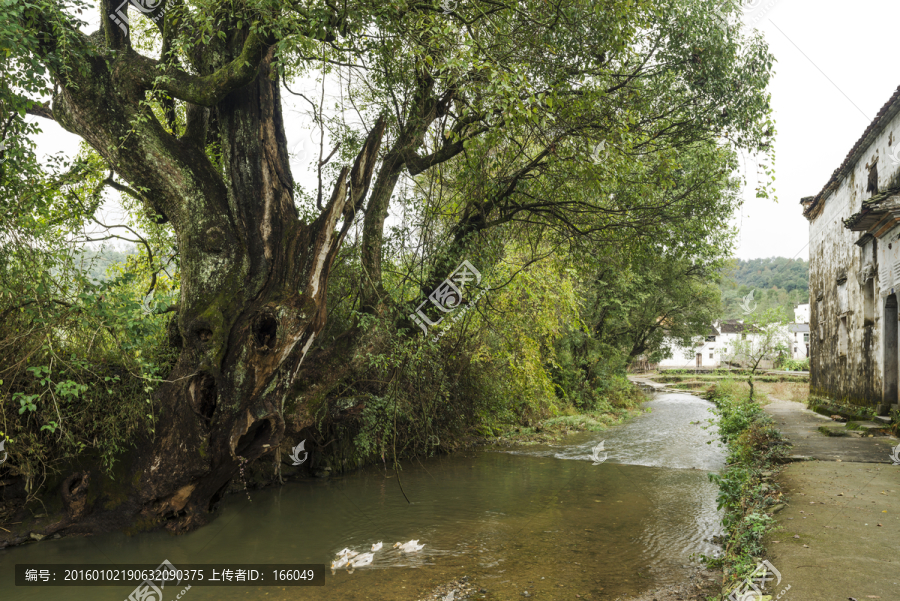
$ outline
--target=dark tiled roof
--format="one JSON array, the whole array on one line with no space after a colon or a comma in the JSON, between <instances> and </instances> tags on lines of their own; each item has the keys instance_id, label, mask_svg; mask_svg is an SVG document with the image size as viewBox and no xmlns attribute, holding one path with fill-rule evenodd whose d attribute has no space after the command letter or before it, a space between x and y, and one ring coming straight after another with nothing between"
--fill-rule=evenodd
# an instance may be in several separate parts
<instances>
[{"instance_id":1,"label":"dark tiled roof","mask_svg":"<svg viewBox=\"0 0 900 601\"><path fill-rule=\"evenodd\" d=\"M720 332L714 327L716 326L710 326L710 330L707 335L708 336L719 336Z\"/></svg>"},{"instance_id":2,"label":"dark tiled roof","mask_svg":"<svg viewBox=\"0 0 900 601\"><path fill-rule=\"evenodd\" d=\"M813 210L837 187L842 179L848 175L852 167L856 164L872 141L889 121L900 111L900 87L898 87L884 106L880 109L875 118L869 125L847 155L840 167L834 171L830 179L819 193L814 197L807 197L801 200L804 207L803 214L809 219Z\"/></svg>"},{"instance_id":3,"label":"dark tiled roof","mask_svg":"<svg viewBox=\"0 0 900 601\"><path fill-rule=\"evenodd\" d=\"M788 324L789 332L805 333L810 332L809 324Z\"/></svg>"},{"instance_id":4,"label":"dark tiled roof","mask_svg":"<svg viewBox=\"0 0 900 601\"><path fill-rule=\"evenodd\" d=\"M887 200L893 196L900 194L900 188L891 188L873 196L863 202L860 211L843 220L844 227L854 231L864 231L876 223L887 212L880 206Z\"/></svg>"},{"instance_id":5,"label":"dark tiled roof","mask_svg":"<svg viewBox=\"0 0 900 601\"><path fill-rule=\"evenodd\" d=\"M725 320L720 323L719 329L723 334L732 333L740 333L744 331L744 324L737 320Z\"/></svg>"}]
</instances>

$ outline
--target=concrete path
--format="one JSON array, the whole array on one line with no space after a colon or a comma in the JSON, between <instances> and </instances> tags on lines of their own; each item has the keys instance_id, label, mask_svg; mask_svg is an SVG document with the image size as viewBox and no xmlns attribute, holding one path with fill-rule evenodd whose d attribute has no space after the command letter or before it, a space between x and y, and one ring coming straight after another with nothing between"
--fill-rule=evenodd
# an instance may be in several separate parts
<instances>
[{"instance_id":1,"label":"concrete path","mask_svg":"<svg viewBox=\"0 0 900 601\"><path fill-rule=\"evenodd\" d=\"M817 430L821 426L841 425L828 418L805 408L801 403L773 399L764 409L774 418L778 428L794 446L790 454L825 461L844 461L891 464L891 449L898 444L898 440L888 437L859 438L850 436L844 437L828 437Z\"/></svg>"},{"instance_id":2,"label":"concrete path","mask_svg":"<svg viewBox=\"0 0 900 601\"><path fill-rule=\"evenodd\" d=\"M806 409L799 403L775 401L764 408L775 418L777 426L794 445L793 453L816 459L791 463L777 477L788 505L775 515L779 527L767 540L768 559L782 575L775 594L790 585L790 589L779 601L835 601L879 599L886 601L900 601L900 466L891 465L890 452L900 441L889 437L875 438L829 437L817 431L818 426L834 421Z\"/></svg>"}]
</instances>

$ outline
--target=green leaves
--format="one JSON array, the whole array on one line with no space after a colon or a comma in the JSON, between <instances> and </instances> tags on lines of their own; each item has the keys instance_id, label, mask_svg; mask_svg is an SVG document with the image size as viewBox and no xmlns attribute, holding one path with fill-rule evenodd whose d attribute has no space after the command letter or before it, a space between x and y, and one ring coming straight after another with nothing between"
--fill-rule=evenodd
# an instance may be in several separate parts
<instances>
[{"instance_id":1,"label":"green leaves","mask_svg":"<svg viewBox=\"0 0 900 601\"><path fill-rule=\"evenodd\" d=\"M67 398L77 399L80 395L88 390L88 386L86 384L82 384L72 380L64 380L56 384L56 393L64 399Z\"/></svg>"},{"instance_id":2,"label":"green leaves","mask_svg":"<svg viewBox=\"0 0 900 601\"><path fill-rule=\"evenodd\" d=\"M718 486L717 508L724 511L723 522L727 537L724 556L717 558L702 558L710 565L725 565L729 583L733 584L747 576L754 568L760 555L764 554L763 537L774 526L775 520L767 514L779 495L777 484L767 481L764 487L762 477L764 472L772 473L784 454L783 442L780 435L772 426L772 419L731 380L726 380L716 385L710 397L716 406L714 412L719 418L718 424L720 436L729 449L728 466L722 474L709 474L709 479Z\"/></svg>"},{"instance_id":3,"label":"green leaves","mask_svg":"<svg viewBox=\"0 0 900 601\"><path fill-rule=\"evenodd\" d=\"M34 401L38 399L40 395L36 394L28 395L18 392L13 394L13 399L14 401L18 400L20 407L18 412L21 416L26 410L32 412L37 410L37 407Z\"/></svg>"}]
</instances>

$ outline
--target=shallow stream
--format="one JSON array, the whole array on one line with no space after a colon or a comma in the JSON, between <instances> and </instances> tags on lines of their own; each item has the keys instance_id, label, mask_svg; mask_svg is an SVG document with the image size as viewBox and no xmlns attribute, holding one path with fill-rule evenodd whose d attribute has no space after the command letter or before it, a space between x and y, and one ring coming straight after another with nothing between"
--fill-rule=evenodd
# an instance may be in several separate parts
<instances>
[{"instance_id":1,"label":"shallow stream","mask_svg":"<svg viewBox=\"0 0 900 601\"><path fill-rule=\"evenodd\" d=\"M213 524L185 536L151 533L133 537L117 534L49 540L0 551L0 597L5 601L122 601L134 586L29 589L12 586L15 563L173 563L327 563L344 547L367 552L374 542L384 541L371 566L322 574L324 587L194 586L181 597L187 601L285 599L405 601L419 599L435 587L466 574L481 592L472 598L492 600L523 598L523 592L537 599L571 599L606 600L683 580L693 564L692 554L713 554L718 548L708 540L720 532L720 518L715 506L716 489L706 475L724 467L724 453L715 440L715 428L704 430L711 404L690 394L659 394L646 404L652 412L600 433L573 433L561 444L485 450L404 463L400 478L411 505L402 496L395 473L376 465L340 478L299 482L251 493L252 502L241 496L228 497ZM403 554L391 548L394 542L415 539L426 546L419 553ZM606 461L594 466L590 448L605 440ZM165 601L181 590L167 587Z\"/></svg>"}]
</instances>

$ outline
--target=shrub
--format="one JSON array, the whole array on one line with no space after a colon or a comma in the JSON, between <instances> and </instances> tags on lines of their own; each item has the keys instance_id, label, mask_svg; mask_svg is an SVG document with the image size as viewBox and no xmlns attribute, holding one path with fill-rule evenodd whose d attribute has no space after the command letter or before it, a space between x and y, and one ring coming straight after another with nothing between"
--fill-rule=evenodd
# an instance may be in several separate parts
<instances>
[{"instance_id":1,"label":"shrub","mask_svg":"<svg viewBox=\"0 0 900 601\"><path fill-rule=\"evenodd\" d=\"M809 371L809 358L800 360L788 359L787 358L780 361L779 365L780 369L787 371Z\"/></svg>"}]
</instances>

